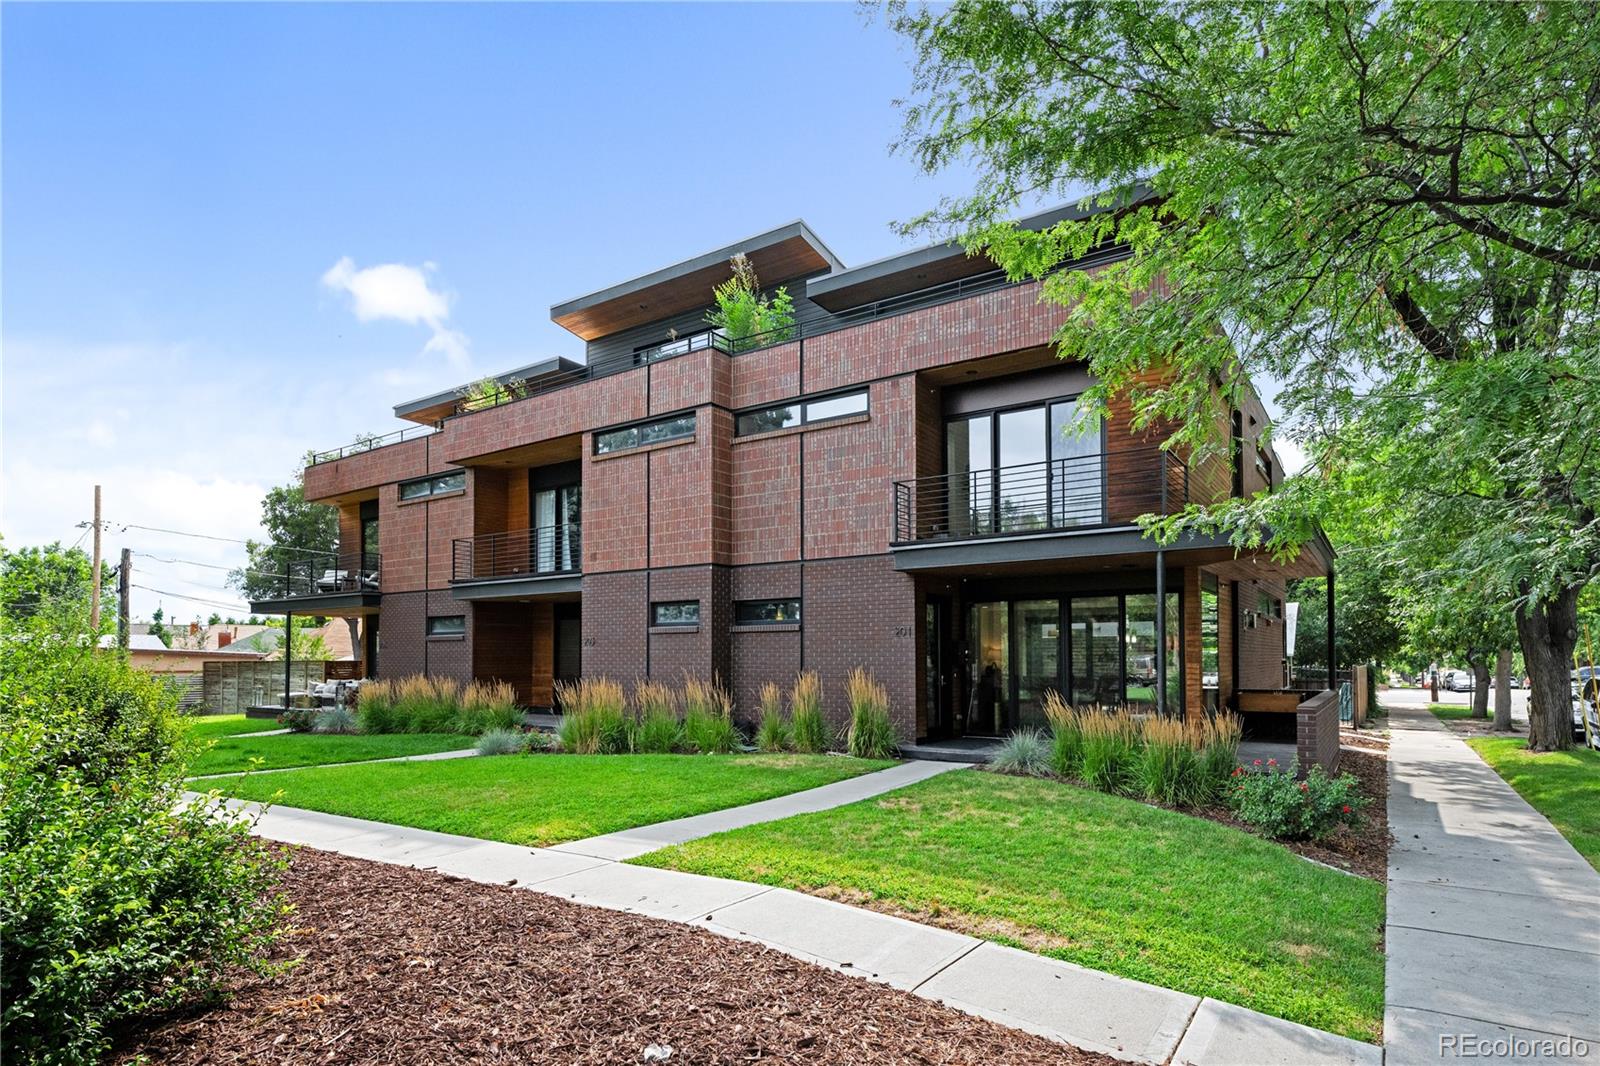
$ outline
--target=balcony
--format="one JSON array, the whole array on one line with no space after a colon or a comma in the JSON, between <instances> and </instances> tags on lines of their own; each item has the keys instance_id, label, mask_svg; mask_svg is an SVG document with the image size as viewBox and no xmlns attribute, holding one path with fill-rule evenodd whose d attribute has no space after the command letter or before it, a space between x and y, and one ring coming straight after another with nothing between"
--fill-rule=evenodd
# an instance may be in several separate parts
<instances>
[{"instance_id":1,"label":"balcony","mask_svg":"<svg viewBox=\"0 0 1600 1066\"><path fill-rule=\"evenodd\" d=\"M581 589L581 526L573 523L514 531L486 534L452 541L452 588L457 599L521 599L569 595Z\"/></svg>"},{"instance_id":2,"label":"balcony","mask_svg":"<svg viewBox=\"0 0 1600 1066\"><path fill-rule=\"evenodd\" d=\"M375 613L381 594L382 559L378 552L355 551L330 554L306 553L288 561L275 594L251 601L251 612L265 614L308 614L332 616L354 616Z\"/></svg>"},{"instance_id":3,"label":"balcony","mask_svg":"<svg viewBox=\"0 0 1600 1066\"><path fill-rule=\"evenodd\" d=\"M894 482L892 545L899 568L1037 560L1151 550L1135 523L1142 514L1174 514L1190 502L1190 470L1185 461L1157 447L1107 452L997 468L952 473ZM924 552L913 561L912 549L960 549Z\"/></svg>"}]
</instances>

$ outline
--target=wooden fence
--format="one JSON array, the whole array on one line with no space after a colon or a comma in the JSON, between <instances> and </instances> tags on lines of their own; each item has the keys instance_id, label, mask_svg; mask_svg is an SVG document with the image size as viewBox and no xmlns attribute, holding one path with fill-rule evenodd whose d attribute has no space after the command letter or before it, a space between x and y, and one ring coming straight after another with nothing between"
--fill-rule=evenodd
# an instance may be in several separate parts
<instances>
[{"instance_id":1,"label":"wooden fence","mask_svg":"<svg viewBox=\"0 0 1600 1066\"><path fill-rule=\"evenodd\" d=\"M203 699L205 712L215 714L243 713L251 706L283 706L285 669L281 661L248 661L244 662L208 662L204 664ZM311 684L326 680L329 667L337 664L317 661L303 661L290 663L291 690L299 692L307 691Z\"/></svg>"}]
</instances>

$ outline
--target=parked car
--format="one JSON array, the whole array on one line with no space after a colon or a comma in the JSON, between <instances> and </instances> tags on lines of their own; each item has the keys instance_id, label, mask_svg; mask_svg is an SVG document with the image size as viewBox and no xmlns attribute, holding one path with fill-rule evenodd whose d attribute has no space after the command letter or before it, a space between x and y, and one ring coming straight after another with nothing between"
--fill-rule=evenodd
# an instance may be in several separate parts
<instances>
[{"instance_id":1,"label":"parked car","mask_svg":"<svg viewBox=\"0 0 1600 1066\"><path fill-rule=\"evenodd\" d=\"M1448 691L1457 692L1472 692L1475 686L1475 680L1471 671L1455 670L1447 670L1441 676L1441 686Z\"/></svg>"}]
</instances>

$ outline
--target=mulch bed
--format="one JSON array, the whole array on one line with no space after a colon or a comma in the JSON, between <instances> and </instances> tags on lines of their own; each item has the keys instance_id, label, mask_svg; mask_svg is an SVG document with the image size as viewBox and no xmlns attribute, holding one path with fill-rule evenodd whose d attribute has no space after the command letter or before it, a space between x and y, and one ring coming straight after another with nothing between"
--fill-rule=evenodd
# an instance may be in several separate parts
<instances>
[{"instance_id":1,"label":"mulch bed","mask_svg":"<svg viewBox=\"0 0 1600 1066\"><path fill-rule=\"evenodd\" d=\"M670 1064L774 1060L787 1062L1034 1063L1111 1066L1117 1061L980 1020L900 991L801 962L784 954L662 920L605 911L510 887L468 882L441 874L297 848L283 886L297 907L276 957L296 963L277 978L241 978L223 1005L161 1020L124 1040L115 1059L124 1063L142 1055L161 1063L639 1063L650 1045L671 1046Z\"/></svg>"}]
</instances>

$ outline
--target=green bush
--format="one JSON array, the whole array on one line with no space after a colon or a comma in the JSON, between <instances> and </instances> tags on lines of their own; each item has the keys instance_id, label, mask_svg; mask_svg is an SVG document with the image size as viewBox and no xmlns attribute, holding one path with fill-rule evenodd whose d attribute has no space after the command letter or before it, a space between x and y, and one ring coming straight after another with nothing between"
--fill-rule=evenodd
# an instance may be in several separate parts
<instances>
[{"instance_id":1,"label":"green bush","mask_svg":"<svg viewBox=\"0 0 1600 1066\"><path fill-rule=\"evenodd\" d=\"M314 730L318 709L310 706L290 707L279 713L276 720L278 725L296 733L306 733Z\"/></svg>"},{"instance_id":2,"label":"green bush","mask_svg":"<svg viewBox=\"0 0 1600 1066\"><path fill-rule=\"evenodd\" d=\"M195 748L178 719L175 701L165 687L130 668L125 660L40 631L0 639L0 711L5 719L0 751L0 936L6 945L0 965L0 1037L9 1061L92 1063L107 1047L112 1030L137 1015L171 1010L220 991L224 977L241 967L263 974L270 970L261 960L286 910L274 888L282 863L249 834L249 821L207 802L182 803L186 761Z\"/></svg>"},{"instance_id":3,"label":"green bush","mask_svg":"<svg viewBox=\"0 0 1600 1066\"><path fill-rule=\"evenodd\" d=\"M791 740L794 751L814 754L826 751L829 745L828 733L821 707L821 689L819 677L814 671L806 671L797 675L789 695Z\"/></svg>"},{"instance_id":4,"label":"green bush","mask_svg":"<svg viewBox=\"0 0 1600 1066\"><path fill-rule=\"evenodd\" d=\"M495 755L517 754L525 751L528 746L526 735L517 729L492 728L484 732L479 736L476 746L477 754L486 756Z\"/></svg>"},{"instance_id":5,"label":"green bush","mask_svg":"<svg viewBox=\"0 0 1600 1066\"><path fill-rule=\"evenodd\" d=\"M851 755L859 758L880 759L890 758L898 754L898 744L890 714L889 700L886 689L859 667L851 672L846 683L846 699L852 713L846 736L846 748Z\"/></svg>"},{"instance_id":6,"label":"green bush","mask_svg":"<svg viewBox=\"0 0 1600 1066\"><path fill-rule=\"evenodd\" d=\"M1137 726L1129 716L1113 713L1093 711L1078 715L1082 730L1080 768L1079 775L1084 783L1099 790L1115 794L1129 795L1138 791L1138 760L1139 750Z\"/></svg>"},{"instance_id":7,"label":"green bush","mask_svg":"<svg viewBox=\"0 0 1600 1066\"><path fill-rule=\"evenodd\" d=\"M707 682L687 676L683 684L683 703L685 710L683 726L685 743L688 748L700 754L728 754L742 746L743 739L732 720L733 704L731 696L717 679Z\"/></svg>"},{"instance_id":8,"label":"green bush","mask_svg":"<svg viewBox=\"0 0 1600 1066\"><path fill-rule=\"evenodd\" d=\"M1144 799L1174 807L1190 807L1198 805L1207 793L1206 785L1202 775L1200 757L1190 742L1186 725L1181 719L1146 719L1141 730L1142 745L1137 754L1137 774Z\"/></svg>"},{"instance_id":9,"label":"green bush","mask_svg":"<svg viewBox=\"0 0 1600 1066\"><path fill-rule=\"evenodd\" d=\"M1049 690L1045 697L1045 713L1051 724L1051 767L1056 775L1066 778L1081 777L1083 746L1082 722L1078 711L1069 704L1055 690Z\"/></svg>"},{"instance_id":10,"label":"green bush","mask_svg":"<svg viewBox=\"0 0 1600 1066\"><path fill-rule=\"evenodd\" d=\"M769 682L763 686L760 695L761 714L755 740L758 750L771 753L784 751L791 746L791 727L785 719L782 694L776 684Z\"/></svg>"},{"instance_id":11,"label":"green bush","mask_svg":"<svg viewBox=\"0 0 1600 1066\"><path fill-rule=\"evenodd\" d=\"M1043 777L1051 774L1052 750L1050 738L1038 729L1021 729L1004 739L990 759L987 767L998 772Z\"/></svg>"},{"instance_id":12,"label":"green bush","mask_svg":"<svg viewBox=\"0 0 1600 1066\"><path fill-rule=\"evenodd\" d=\"M475 736L491 730L516 730L523 724L523 712L516 702L514 688L504 681L487 682L473 681L460 690L459 705L455 713L454 732Z\"/></svg>"},{"instance_id":13,"label":"green bush","mask_svg":"<svg viewBox=\"0 0 1600 1066\"><path fill-rule=\"evenodd\" d=\"M1358 826L1367 800L1360 793L1357 779L1349 773L1330 778L1320 765L1314 766L1303 780L1297 780L1297 759L1287 768L1280 768L1273 759L1264 764L1257 760L1253 769L1236 768L1230 800L1232 808L1241 820L1276 838L1292 840L1322 840L1341 825Z\"/></svg>"},{"instance_id":14,"label":"green bush","mask_svg":"<svg viewBox=\"0 0 1600 1066\"><path fill-rule=\"evenodd\" d=\"M353 734L359 732L359 722L354 712L345 707L336 706L316 711L313 716L313 731L322 734Z\"/></svg>"},{"instance_id":15,"label":"green bush","mask_svg":"<svg viewBox=\"0 0 1600 1066\"><path fill-rule=\"evenodd\" d=\"M678 697L670 686L659 682L646 681L636 684L634 692L634 708L635 716L632 750L639 753L666 754L680 750L684 746L683 730L678 718Z\"/></svg>"},{"instance_id":16,"label":"green bush","mask_svg":"<svg viewBox=\"0 0 1600 1066\"><path fill-rule=\"evenodd\" d=\"M514 689L508 683L474 681L464 685L455 678L413 675L396 680L372 680L363 685L358 696L357 714L363 733L456 733L478 735L492 729L506 730L520 728L524 715L516 702Z\"/></svg>"}]
</instances>

